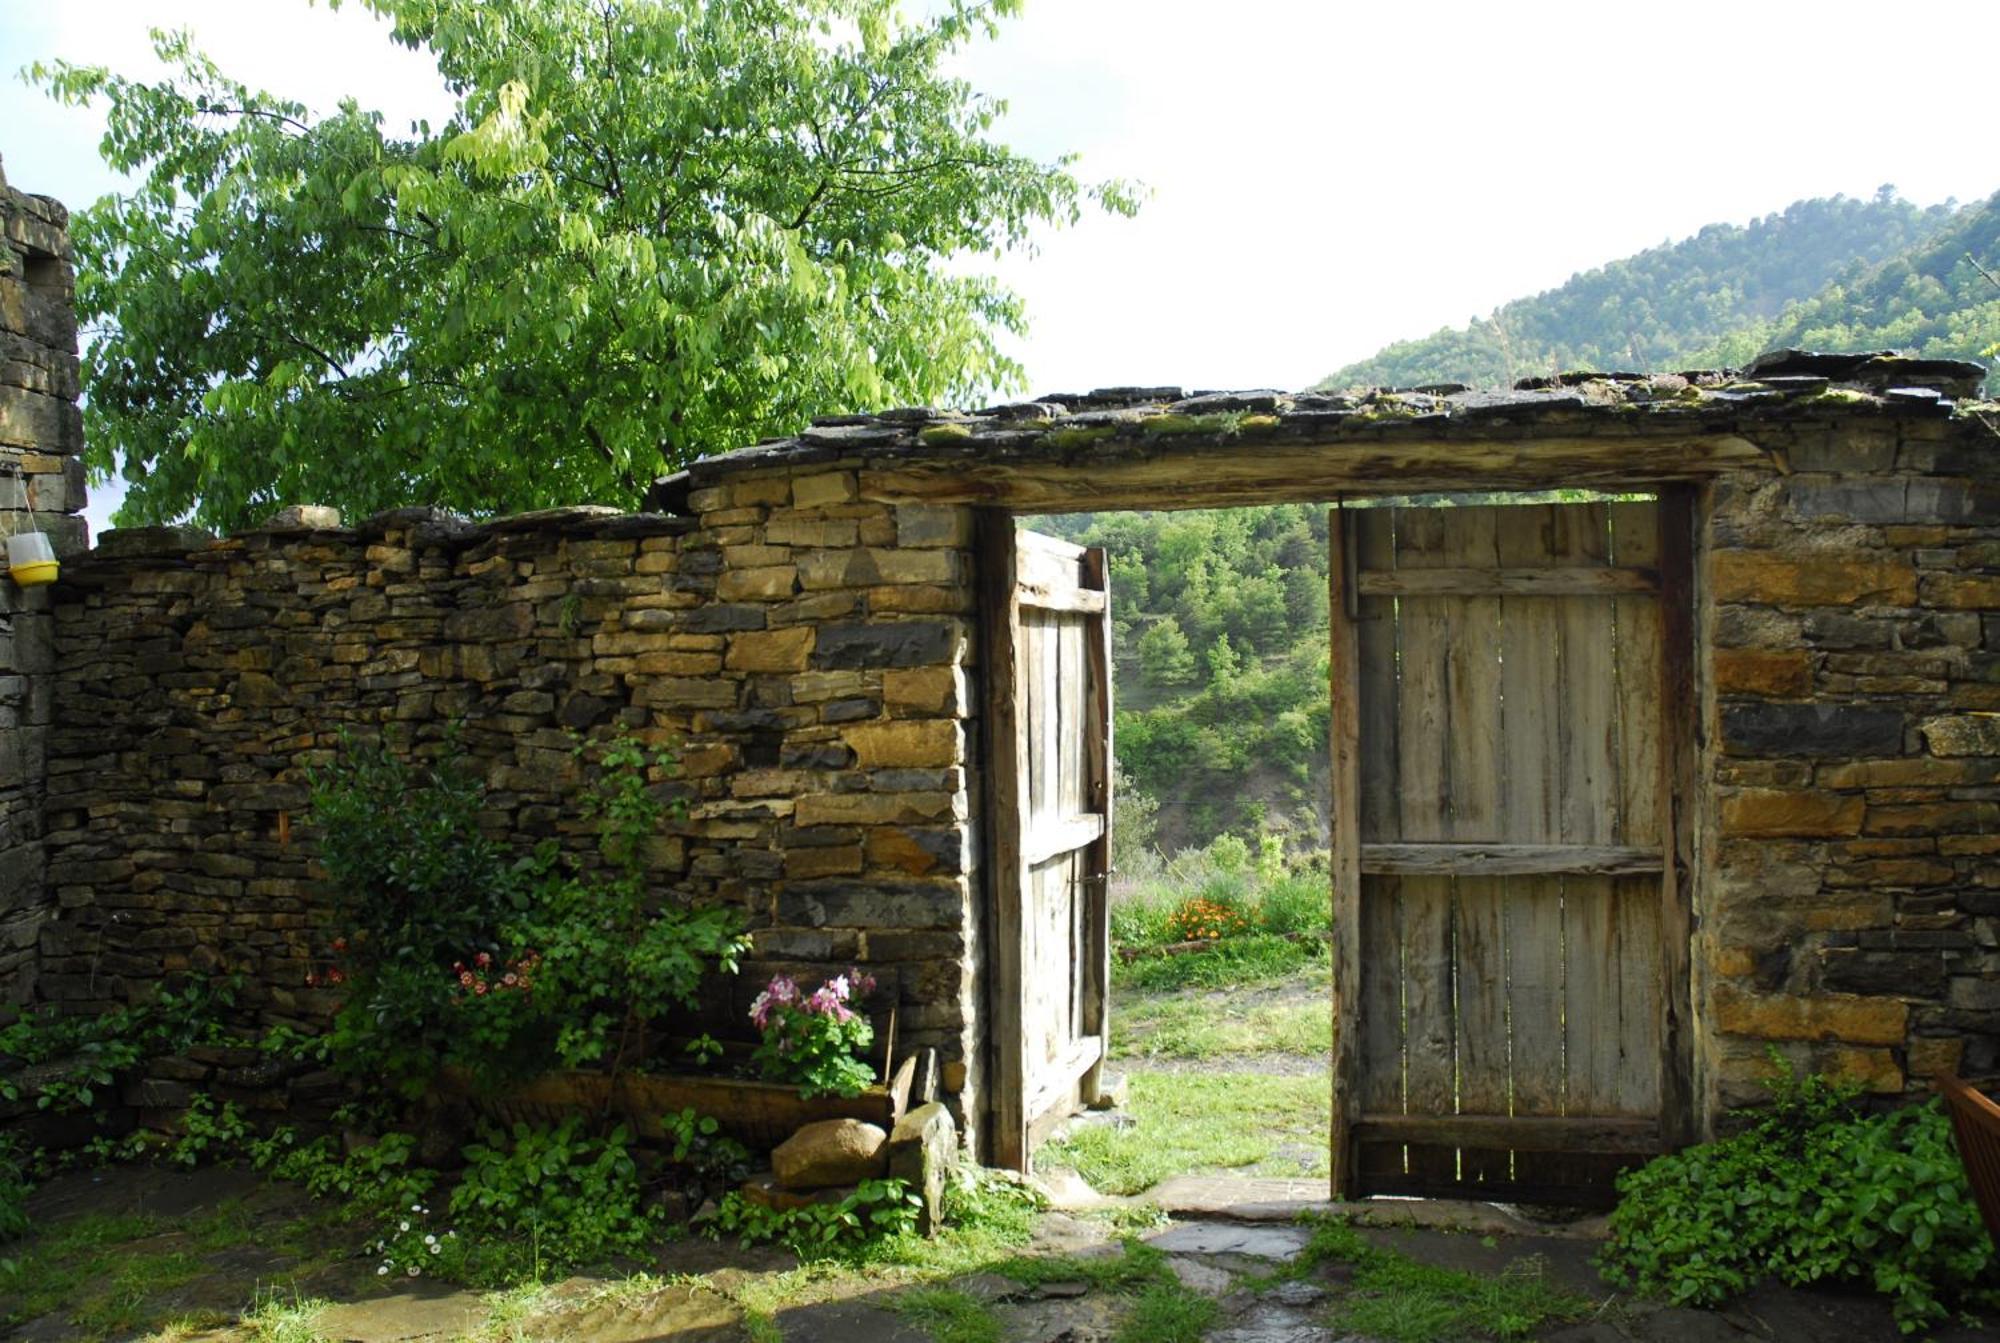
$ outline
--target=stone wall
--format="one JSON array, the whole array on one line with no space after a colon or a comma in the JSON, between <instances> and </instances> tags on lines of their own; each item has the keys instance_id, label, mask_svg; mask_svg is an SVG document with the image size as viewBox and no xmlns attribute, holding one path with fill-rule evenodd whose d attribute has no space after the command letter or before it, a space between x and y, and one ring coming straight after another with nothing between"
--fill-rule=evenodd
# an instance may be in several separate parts
<instances>
[{"instance_id":1,"label":"stone wall","mask_svg":"<svg viewBox=\"0 0 2000 1343\"><path fill-rule=\"evenodd\" d=\"M1758 1096L1770 1045L1797 1062L1850 1075L1880 1094L1922 1090L1940 1068L1991 1076L2000 1069L2000 433L1983 414L1857 420L1819 433L1775 436L1786 471L1725 477L1707 493L1702 621L1708 647L1711 796L1703 800L1706 875L1696 972L1713 1100L1727 1106Z\"/></svg>"},{"instance_id":2,"label":"stone wall","mask_svg":"<svg viewBox=\"0 0 2000 1343\"><path fill-rule=\"evenodd\" d=\"M66 212L56 201L11 190L0 170L0 539L30 529L30 506L35 527L51 534L61 558L80 553L86 541L80 511L85 502L78 392L77 338ZM42 793L51 702L52 636L47 588L21 589L5 578L0 558L0 1020L33 995L38 932L52 912L43 882Z\"/></svg>"},{"instance_id":3,"label":"stone wall","mask_svg":"<svg viewBox=\"0 0 2000 1343\"><path fill-rule=\"evenodd\" d=\"M441 750L446 732L486 776L493 831L525 841L552 835L584 849L571 735L622 724L679 752L680 774L661 785L688 805L653 855L662 899L724 902L742 909L755 943L741 975L716 985L688 1033L746 1034L748 1001L774 971L822 976L858 962L882 984L872 1007L884 1045L893 1010L898 1056L932 1045L962 1090L970 1057L973 930L964 736L968 517L957 510L857 507L837 477L743 483L715 496L700 521L574 509L477 526L422 511L391 513L346 530L328 509L290 509L261 530L220 542L173 528L110 532L89 559L66 570L55 610L60 658L49 804L49 886L65 917L44 931L41 997L82 1011L135 998L168 973L240 971L251 981L245 1007L266 1021L310 1025L328 1010L327 992L304 981L323 953L304 773L333 754L339 729L389 733L420 751Z\"/></svg>"}]
</instances>

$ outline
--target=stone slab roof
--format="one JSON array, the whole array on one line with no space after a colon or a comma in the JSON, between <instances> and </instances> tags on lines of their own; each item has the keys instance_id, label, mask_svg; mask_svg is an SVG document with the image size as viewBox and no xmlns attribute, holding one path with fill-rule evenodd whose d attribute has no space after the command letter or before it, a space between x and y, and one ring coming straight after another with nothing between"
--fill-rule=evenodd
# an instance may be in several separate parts
<instances>
[{"instance_id":1,"label":"stone slab roof","mask_svg":"<svg viewBox=\"0 0 2000 1343\"><path fill-rule=\"evenodd\" d=\"M1670 373L1578 372L1522 380L1509 389L1474 389L1456 384L1343 392L1189 391L1174 387L1118 387L998 405L967 413L924 407L818 418L801 434L706 458L655 482L645 506L653 511L686 512L689 493L747 470L802 467L853 458L936 469L956 462L985 465L1071 462L1124 451L1131 443L1229 451L1256 444L1530 439L1549 435L1642 437L1737 432L1761 422L1857 415L1951 416L1978 396L1988 370L1979 364L1878 352L1840 354L1785 350L1763 355L1744 368Z\"/></svg>"}]
</instances>

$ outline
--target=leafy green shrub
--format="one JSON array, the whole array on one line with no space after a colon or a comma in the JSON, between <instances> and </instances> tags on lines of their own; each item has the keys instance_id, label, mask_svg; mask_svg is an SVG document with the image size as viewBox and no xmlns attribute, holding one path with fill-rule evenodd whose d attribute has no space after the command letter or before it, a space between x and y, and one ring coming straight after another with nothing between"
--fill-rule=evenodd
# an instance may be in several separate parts
<instances>
[{"instance_id":1,"label":"leafy green shrub","mask_svg":"<svg viewBox=\"0 0 2000 1343\"><path fill-rule=\"evenodd\" d=\"M1332 923L1332 898L1330 885L1326 875L1307 872L1292 872L1285 874L1261 888L1257 901L1256 920L1264 931L1278 935L1321 934L1330 932Z\"/></svg>"},{"instance_id":2,"label":"leafy green shrub","mask_svg":"<svg viewBox=\"0 0 2000 1343\"><path fill-rule=\"evenodd\" d=\"M456 981L443 967L478 951L494 951L502 924L528 912L536 886L553 864L551 848L517 861L479 828L485 790L450 751L424 765L404 761L385 744L343 737L339 760L310 774L312 819L319 836L319 857L334 887L332 948L342 959L325 973L329 982L348 986L331 1035L332 1058L341 1069L414 1096L422 1093L464 1029L449 1010Z\"/></svg>"},{"instance_id":3,"label":"leafy green shrub","mask_svg":"<svg viewBox=\"0 0 2000 1343\"><path fill-rule=\"evenodd\" d=\"M330 1051L340 1067L414 1097L428 1087L441 1065L457 1065L488 1084L553 1066L624 1065L644 1060L656 1041L658 1022L693 1003L705 972L732 970L744 944L734 910L690 908L654 898L645 851L670 809L654 792L648 776L671 769L671 759L621 736L602 747L600 775L583 796L583 811L597 825L598 864L565 868L552 842L513 854L479 831L485 788L447 763L412 766L379 744L346 742L341 760L314 775L313 805L323 860L337 891L334 949L345 958L326 977L351 985L332 1032Z\"/></svg>"},{"instance_id":4,"label":"leafy green shrub","mask_svg":"<svg viewBox=\"0 0 2000 1343\"><path fill-rule=\"evenodd\" d=\"M552 882L531 914L510 936L510 955L538 954L536 1000L558 1028L555 1047L560 1062L571 1067L607 1061L617 1066L646 1058L658 1023L695 1003L704 974L712 969L732 974L748 940L741 935L739 914L729 907L698 908L652 898L646 849L671 811L679 811L654 795L648 772L671 772L672 756L649 751L632 737L619 736L602 747L600 777L583 797L583 811L596 822L601 869Z\"/></svg>"},{"instance_id":5,"label":"leafy green shrub","mask_svg":"<svg viewBox=\"0 0 2000 1343\"><path fill-rule=\"evenodd\" d=\"M518 1123L510 1135L490 1134L485 1141L464 1148L467 1166L449 1204L458 1229L466 1235L508 1242L531 1255L535 1269L583 1267L642 1249L659 1228L659 1211L645 1206L639 1169L630 1149L631 1137L621 1125L600 1139L584 1133L582 1118L573 1116L552 1129L537 1129Z\"/></svg>"},{"instance_id":6,"label":"leafy green shrub","mask_svg":"<svg viewBox=\"0 0 2000 1343\"><path fill-rule=\"evenodd\" d=\"M719 1122L714 1117L701 1115L693 1106L662 1116L663 1131L670 1140L669 1156L672 1162L690 1172L700 1183L704 1191L726 1188L741 1182L750 1172L750 1153L742 1143L722 1133Z\"/></svg>"},{"instance_id":7,"label":"leafy green shrub","mask_svg":"<svg viewBox=\"0 0 2000 1343\"><path fill-rule=\"evenodd\" d=\"M1123 948L1143 948L1161 945L1173 940L1166 926L1179 901L1167 888L1154 884L1148 884L1118 892L1112 902L1109 917L1111 938L1114 945Z\"/></svg>"},{"instance_id":8,"label":"leafy green shrub","mask_svg":"<svg viewBox=\"0 0 2000 1343\"><path fill-rule=\"evenodd\" d=\"M746 1243L779 1242L806 1260L858 1255L880 1240L914 1233L922 1199L903 1180L864 1180L852 1192L836 1202L811 1204L797 1209L777 1210L749 1200L736 1190L724 1197L706 1228L711 1235L736 1234Z\"/></svg>"},{"instance_id":9,"label":"leafy green shrub","mask_svg":"<svg viewBox=\"0 0 2000 1343\"><path fill-rule=\"evenodd\" d=\"M218 1108L212 1098L202 1092L191 1097L187 1108L181 1119L181 1133L167 1148L167 1159L177 1165L190 1169L202 1163L232 1157L242 1150L250 1135L250 1129L235 1102L225 1102Z\"/></svg>"},{"instance_id":10,"label":"leafy green shrub","mask_svg":"<svg viewBox=\"0 0 2000 1343\"><path fill-rule=\"evenodd\" d=\"M1812 1075L1800 1080L1779 1060L1771 1103L1739 1134L1658 1159L1619 1179L1620 1203L1611 1217L1611 1235L1600 1260L1609 1278L1682 1305L1715 1305L1769 1277L1792 1286L1823 1281L1865 1284L1893 1298L1896 1321L1908 1333L1944 1320L1954 1304L2000 1302L1987 1276L1996 1254L1970 1193L1946 1117L1937 1101L1870 1117L1855 1110L1854 1093Z\"/></svg>"}]
</instances>

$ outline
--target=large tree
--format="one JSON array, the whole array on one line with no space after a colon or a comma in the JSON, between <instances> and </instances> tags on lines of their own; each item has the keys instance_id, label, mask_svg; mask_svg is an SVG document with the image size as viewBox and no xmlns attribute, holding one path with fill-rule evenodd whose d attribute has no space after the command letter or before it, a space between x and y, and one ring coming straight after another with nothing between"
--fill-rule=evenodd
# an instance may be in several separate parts
<instances>
[{"instance_id":1,"label":"large tree","mask_svg":"<svg viewBox=\"0 0 2000 1343\"><path fill-rule=\"evenodd\" d=\"M953 258L1025 246L1037 224L1072 222L1089 201L1129 213L1129 192L1011 152L991 134L1000 107L941 70L943 59L1015 9L1019 0L951 0L922 23L900 18L895 0L360 0L391 23L395 41L432 53L456 108L447 125L395 134L351 100L327 116L229 80L179 33L153 35L174 77L150 84L60 62L33 72L59 99L108 102L107 162L144 176L131 194L104 198L75 219L81 315L89 328L86 422L91 466L130 482L120 521L241 525L284 502L327 502L358 512L420 502L480 513L589 501L630 505L660 469L794 427L813 412L965 397L1019 378L996 339L1023 323L1017 298Z\"/></svg>"}]
</instances>

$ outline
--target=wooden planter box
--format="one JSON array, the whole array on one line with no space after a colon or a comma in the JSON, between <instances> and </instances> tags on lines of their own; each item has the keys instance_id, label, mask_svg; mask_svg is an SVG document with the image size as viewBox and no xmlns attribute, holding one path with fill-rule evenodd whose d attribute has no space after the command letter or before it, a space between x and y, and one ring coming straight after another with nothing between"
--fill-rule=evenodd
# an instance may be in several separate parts
<instances>
[{"instance_id":1,"label":"wooden planter box","mask_svg":"<svg viewBox=\"0 0 2000 1343\"><path fill-rule=\"evenodd\" d=\"M689 1108L716 1120L723 1132L757 1152L769 1151L808 1122L851 1117L891 1131L906 1109L915 1059L907 1059L888 1085L876 1085L853 1097L822 1096L806 1099L795 1086L717 1076L638 1073L551 1072L493 1093L481 1093L464 1073L448 1069L438 1088L442 1094L469 1102L482 1115L498 1123L554 1124L575 1113L613 1113L642 1138L657 1139L663 1135L662 1116Z\"/></svg>"}]
</instances>

